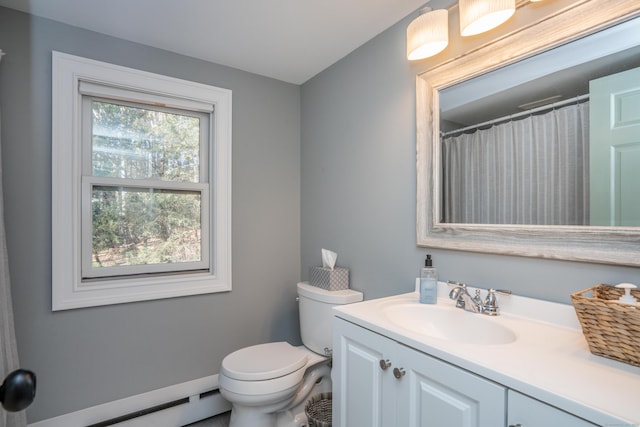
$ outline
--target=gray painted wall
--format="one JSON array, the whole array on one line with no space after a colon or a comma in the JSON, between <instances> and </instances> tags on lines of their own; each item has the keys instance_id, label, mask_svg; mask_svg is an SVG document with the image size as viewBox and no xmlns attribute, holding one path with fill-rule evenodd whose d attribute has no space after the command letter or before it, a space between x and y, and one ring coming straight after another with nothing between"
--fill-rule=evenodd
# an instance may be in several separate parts
<instances>
[{"instance_id":1,"label":"gray painted wall","mask_svg":"<svg viewBox=\"0 0 640 427\"><path fill-rule=\"evenodd\" d=\"M9 10L0 7L0 46L7 54L0 65L0 106L2 113L2 158L7 235L18 343L22 365L38 373L37 399L28 412L29 423L105 402L217 373L223 356L240 347L273 340L286 340L299 344L295 283L300 279L300 87L286 83L113 38ZM63 52L226 88L233 90L233 292L187 297L51 313L51 178L51 50Z\"/></svg>"},{"instance_id":2,"label":"gray painted wall","mask_svg":"<svg viewBox=\"0 0 640 427\"><path fill-rule=\"evenodd\" d=\"M338 264L350 268L351 287L363 291L367 299L411 291L426 253L432 253L441 280L463 281L476 286L510 289L517 294L570 304L571 293L599 283L640 282L640 270L632 268L421 248L416 246L415 221L416 162L415 133L415 81L416 75L452 57L552 12L568 1L536 3L528 17L520 8L510 23L485 35L462 40L454 35L447 51L429 60L410 64L405 58L405 31L414 14L395 25L303 85L302 90L302 107L301 276L307 278L309 266L320 264L320 248L327 248L338 252ZM457 20L455 9L450 17L450 37L455 31Z\"/></svg>"},{"instance_id":3,"label":"gray painted wall","mask_svg":"<svg viewBox=\"0 0 640 427\"><path fill-rule=\"evenodd\" d=\"M364 291L367 299L411 291L413 282L426 252L432 253L441 278L465 281L473 285L509 288L518 294L569 303L569 293L600 282L640 281L639 269L417 248L415 240L415 76L445 57L411 65L405 60L405 33L408 17L300 87L70 27L0 8L0 46L7 54L0 66L0 106L3 115L2 140L6 219L19 348L23 366L36 370L40 381L37 400L27 413L31 422L218 372L219 363L225 354L244 345L280 339L299 342L294 284L301 276L306 278L309 266L319 264L321 247L339 252L338 264L351 268L351 287ZM51 98L50 53L53 49L99 60L233 89L233 292L222 294L188 297L51 313L50 308L50 182ZM453 39L446 55L454 55L481 43L495 34L463 42ZM537 8L560 7L569 0L558 0ZM511 26L528 21L519 11Z\"/></svg>"}]
</instances>

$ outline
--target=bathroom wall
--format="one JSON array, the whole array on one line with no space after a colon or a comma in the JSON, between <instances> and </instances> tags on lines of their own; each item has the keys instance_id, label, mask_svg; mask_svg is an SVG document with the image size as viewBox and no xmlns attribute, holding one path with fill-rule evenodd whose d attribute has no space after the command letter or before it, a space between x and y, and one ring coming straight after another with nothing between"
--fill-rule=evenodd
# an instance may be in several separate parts
<instances>
[{"instance_id":1,"label":"bathroom wall","mask_svg":"<svg viewBox=\"0 0 640 427\"><path fill-rule=\"evenodd\" d=\"M223 356L240 347L272 340L299 341L295 287L300 271L300 86L293 85L34 17L0 7L0 47L7 54L0 65L0 106L2 113L2 160L6 224L18 345L22 366L38 373L37 399L28 411L29 423L132 395L218 373ZM51 51L54 50L226 88L233 90L233 288L232 292L56 312L51 312Z\"/></svg>"},{"instance_id":2,"label":"bathroom wall","mask_svg":"<svg viewBox=\"0 0 640 427\"><path fill-rule=\"evenodd\" d=\"M405 32L415 13L395 25L303 85L302 90L302 128L301 275L308 278L308 267L321 263L320 250L326 248L339 252L338 264L350 268L352 288L364 291L366 299L410 291L426 253L431 253L442 280L462 281L476 286L509 289L516 294L569 304L571 293L599 283L640 282L640 269L634 268L423 248L416 247L416 197L415 81L416 75L485 43L552 14L574 1L558 0L533 4L519 10L507 24L486 34L462 40L457 34L457 8L450 10L450 46L442 53L428 60L411 63L406 60Z\"/></svg>"},{"instance_id":3,"label":"bathroom wall","mask_svg":"<svg viewBox=\"0 0 640 427\"><path fill-rule=\"evenodd\" d=\"M512 289L515 293L568 303L570 293L599 282L640 281L638 269L418 248L415 243L415 74L529 21L521 12L503 29L465 42L454 38L444 55L412 65L405 60L405 30L414 13L300 87L0 8L0 46L7 54L0 65L0 108L2 112L2 165L7 233L18 343L22 365L38 373L38 397L28 412L29 423L154 389L217 373L223 356L241 346L274 340L299 341L294 282L307 276L309 266L320 264L321 247L339 252L338 264L351 268L352 287L364 291L367 299L409 291L426 252L432 253L442 279L462 280L474 285ZM233 292L171 299L51 313L51 191L51 49L231 89L233 93ZM537 14L547 15L573 0L555 0L539 7Z\"/></svg>"}]
</instances>

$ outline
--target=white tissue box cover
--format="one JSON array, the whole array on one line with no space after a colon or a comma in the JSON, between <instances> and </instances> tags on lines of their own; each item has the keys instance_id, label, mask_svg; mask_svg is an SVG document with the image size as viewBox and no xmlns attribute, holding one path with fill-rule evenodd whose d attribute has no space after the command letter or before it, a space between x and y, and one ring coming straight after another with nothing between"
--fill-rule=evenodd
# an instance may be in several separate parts
<instances>
[{"instance_id":1,"label":"white tissue box cover","mask_svg":"<svg viewBox=\"0 0 640 427\"><path fill-rule=\"evenodd\" d=\"M346 268L336 267L332 270L327 267L314 266L309 268L309 284L323 289L332 291L337 290L344 290L349 288L349 270Z\"/></svg>"}]
</instances>

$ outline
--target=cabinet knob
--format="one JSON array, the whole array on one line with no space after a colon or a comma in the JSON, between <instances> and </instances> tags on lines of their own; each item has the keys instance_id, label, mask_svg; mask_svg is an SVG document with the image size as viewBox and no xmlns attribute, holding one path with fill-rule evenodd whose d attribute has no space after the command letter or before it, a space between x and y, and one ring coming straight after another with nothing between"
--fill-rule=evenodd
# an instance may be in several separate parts
<instances>
[{"instance_id":1,"label":"cabinet knob","mask_svg":"<svg viewBox=\"0 0 640 427\"><path fill-rule=\"evenodd\" d=\"M380 367L382 370L386 370L388 368L392 365L390 361L387 359L381 359L379 363Z\"/></svg>"},{"instance_id":2,"label":"cabinet knob","mask_svg":"<svg viewBox=\"0 0 640 427\"><path fill-rule=\"evenodd\" d=\"M401 379L406 373L404 369L402 368L394 368L393 373L395 378L397 379Z\"/></svg>"}]
</instances>

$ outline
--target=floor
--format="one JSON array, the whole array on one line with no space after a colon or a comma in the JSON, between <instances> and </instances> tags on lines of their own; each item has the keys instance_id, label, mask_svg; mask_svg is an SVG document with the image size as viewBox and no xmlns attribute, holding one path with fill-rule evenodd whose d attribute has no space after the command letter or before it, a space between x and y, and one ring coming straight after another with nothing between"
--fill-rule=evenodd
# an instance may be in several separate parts
<instances>
[{"instance_id":1,"label":"floor","mask_svg":"<svg viewBox=\"0 0 640 427\"><path fill-rule=\"evenodd\" d=\"M229 423L230 416L230 412L227 412L211 418L210 418L188 425L188 427L228 427Z\"/></svg>"}]
</instances>

